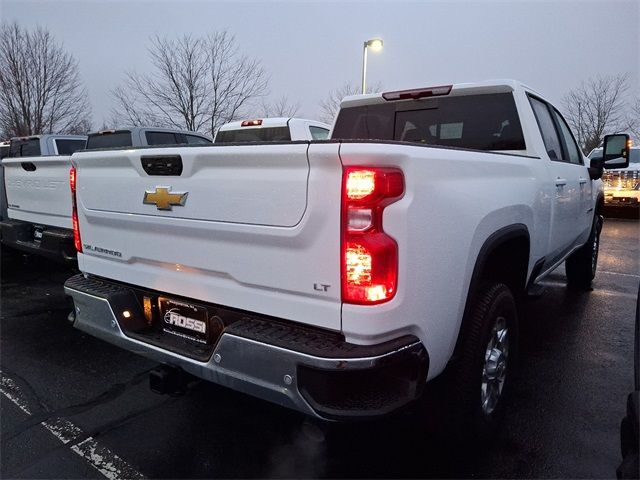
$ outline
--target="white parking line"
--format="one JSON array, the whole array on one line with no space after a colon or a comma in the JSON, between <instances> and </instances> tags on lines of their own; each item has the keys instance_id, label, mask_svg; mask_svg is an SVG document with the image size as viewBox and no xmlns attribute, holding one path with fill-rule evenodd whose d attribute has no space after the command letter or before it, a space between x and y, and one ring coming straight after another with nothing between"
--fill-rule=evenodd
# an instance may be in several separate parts
<instances>
[{"instance_id":1,"label":"white parking line","mask_svg":"<svg viewBox=\"0 0 640 480\"><path fill-rule=\"evenodd\" d=\"M114 453L91 437L84 439L85 435L83 431L71 422L61 418L54 418L41 422L41 425L65 445L70 443L70 450L84 459L105 477L112 480L127 479L143 479L143 475ZM32 415L20 389L13 381L0 371L0 392L28 416Z\"/></svg>"},{"instance_id":2,"label":"white parking line","mask_svg":"<svg viewBox=\"0 0 640 480\"><path fill-rule=\"evenodd\" d=\"M635 278L640 278L640 275L623 273L618 272L604 271L599 271L596 273L601 274L616 275L621 276L625 276Z\"/></svg>"},{"instance_id":3,"label":"white parking line","mask_svg":"<svg viewBox=\"0 0 640 480\"><path fill-rule=\"evenodd\" d=\"M636 299L637 295L635 294L610 290L600 289L596 286L593 290L589 292L590 295L594 295L615 296ZM544 280L540 282L539 281L539 285L546 287L566 288L567 286L566 282L553 281L549 280Z\"/></svg>"}]
</instances>

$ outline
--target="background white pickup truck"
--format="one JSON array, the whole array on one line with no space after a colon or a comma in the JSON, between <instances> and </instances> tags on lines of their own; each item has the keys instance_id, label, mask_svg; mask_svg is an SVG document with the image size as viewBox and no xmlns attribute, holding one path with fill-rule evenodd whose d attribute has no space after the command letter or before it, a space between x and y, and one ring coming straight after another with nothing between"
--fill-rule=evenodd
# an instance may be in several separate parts
<instances>
[{"instance_id":1,"label":"background white pickup truck","mask_svg":"<svg viewBox=\"0 0 640 480\"><path fill-rule=\"evenodd\" d=\"M605 200L605 206L620 207L631 210L635 209L637 215L640 211L640 147L631 147L629 154L629 162L627 168L613 169L605 173L602 178L604 186ZM590 160L602 158L602 148L595 148L589 155Z\"/></svg>"},{"instance_id":2,"label":"background white pickup truck","mask_svg":"<svg viewBox=\"0 0 640 480\"><path fill-rule=\"evenodd\" d=\"M131 127L131 128L104 130L84 136L47 135L12 139L9 155L2 163L5 170L8 217L0 221L3 244L54 259L75 262L76 250L73 244L71 195L69 185L70 156L76 151L82 149L99 149L167 145L208 145L212 143L211 139L195 132L150 127Z\"/></svg>"},{"instance_id":3,"label":"background white pickup truck","mask_svg":"<svg viewBox=\"0 0 640 480\"><path fill-rule=\"evenodd\" d=\"M602 204L601 165L589 168L562 116L539 94L514 80L447 86L351 97L344 100L332 132L333 142L288 143L79 153L73 157L72 188L75 194L80 274L68 280L64 288L75 302L77 329L211 381L323 418L335 419L386 414L419 399L425 382L444 374L451 409L467 431L487 432L500 417L517 347L517 299L566 259L568 280L578 286L589 285L595 273ZM625 155L625 135L607 138L607 160ZM170 161L181 167L169 174L161 167Z\"/></svg>"},{"instance_id":4,"label":"background white pickup truck","mask_svg":"<svg viewBox=\"0 0 640 480\"><path fill-rule=\"evenodd\" d=\"M4 173L4 185L7 201L7 214L0 222L0 228L3 245L56 259L75 260L71 219L71 197L68 183L69 157L76 151L85 147L87 136L65 135L36 135L28 137L11 138L9 153L2 161Z\"/></svg>"}]
</instances>

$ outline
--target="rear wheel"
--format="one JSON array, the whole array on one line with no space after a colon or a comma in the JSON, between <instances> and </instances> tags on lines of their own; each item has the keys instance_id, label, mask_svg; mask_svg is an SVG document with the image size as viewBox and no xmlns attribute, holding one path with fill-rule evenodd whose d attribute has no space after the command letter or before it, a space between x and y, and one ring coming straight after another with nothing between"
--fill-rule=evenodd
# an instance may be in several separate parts
<instances>
[{"instance_id":1,"label":"rear wheel","mask_svg":"<svg viewBox=\"0 0 640 480\"><path fill-rule=\"evenodd\" d=\"M599 249L600 235L603 224L603 217L596 214L588 240L581 248L577 250L567 259L565 263L568 285L580 288L589 288L596 273Z\"/></svg>"},{"instance_id":2,"label":"rear wheel","mask_svg":"<svg viewBox=\"0 0 640 480\"><path fill-rule=\"evenodd\" d=\"M504 414L505 400L512 379L517 348L518 326L516 305L513 295L507 286L498 282L491 282L483 284L475 296L473 305L463 323L463 330L456 358L445 373L445 393L449 420L447 428L459 439L486 438L493 434Z\"/></svg>"}]
</instances>

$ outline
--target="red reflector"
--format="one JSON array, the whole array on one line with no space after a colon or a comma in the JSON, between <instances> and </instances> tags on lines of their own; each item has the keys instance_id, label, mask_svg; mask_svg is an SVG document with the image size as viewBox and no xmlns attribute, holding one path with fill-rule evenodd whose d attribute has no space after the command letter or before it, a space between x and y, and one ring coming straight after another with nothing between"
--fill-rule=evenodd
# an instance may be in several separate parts
<instances>
[{"instance_id":1,"label":"red reflector","mask_svg":"<svg viewBox=\"0 0 640 480\"><path fill-rule=\"evenodd\" d=\"M72 217L72 222L74 237L74 245L77 252L82 253L82 245L80 236L79 225L78 219L76 210L75 212L74 210Z\"/></svg>"},{"instance_id":2,"label":"red reflector","mask_svg":"<svg viewBox=\"0 0 640 480\"><path fill-rule=\"evenodd\" d=\"M262 125L262 119L255 119L253 120L248 120L242 121L241 125L242 127L249 126L258 126Z\"/></svg>"},{"instance_id":3,"label":"red reflector","mask_svg":"<svg viewBox=\"0 0 640 480\"><path fill-rule=\"evenodd\" d=\"M388 101L410 99L417 99L427 97L448 95L452 89L452 85L446 85L444 86L440 86L418 89L404 90L388 92L384 92L381 96Z\"/></svg>"},{"instance_id":4,"label":"red reflector","mask_svg":"<svg viewBox=\"0 0 640 480\"><path fill-rule=\"evenodd\" d=\"M74 237L74 245L77 252L82 253L82 246L80 234L78 217L76 196L77 184L77 172L75 167L71 167L69 174L70 186L71 190L72 208L72 225Z\"/></svg>"},{"instance_id":5,"label":"red reflector","mask_svg":"<svg viewBox=\"0 0 640 480\"><path fill-rule=\"evenodd\" d=\"M74 166L70 170L70 186L72 194L75 195L76 189L76 170Z\"/></svg>"}]
</instances>

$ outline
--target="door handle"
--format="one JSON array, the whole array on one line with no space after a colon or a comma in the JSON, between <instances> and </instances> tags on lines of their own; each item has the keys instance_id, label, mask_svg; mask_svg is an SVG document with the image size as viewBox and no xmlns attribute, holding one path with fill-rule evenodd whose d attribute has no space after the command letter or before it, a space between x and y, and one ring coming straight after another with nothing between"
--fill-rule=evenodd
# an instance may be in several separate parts
<instances>
[{"instance_id":1,"label":"door handle","mask_svg":"<svg viewBox=\"0 0 640 480\"><path fill-rule=\"evenodd\" d=\"M563 178L557 177L555 183L556 186L562 186L566 185L567 181L567 180Z\"/></svg>"},{"instance_id":2,"label":"door handle","mask_svg":"<svg viewBox=\"0 0 640 480\"><path fill-rule=\"evenodd\" d=\"M583 185L587 183L587 179L582 177L579 177L579 181L580 185Z\"/></svg>"}]
</instances>

